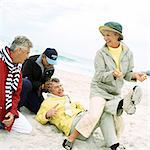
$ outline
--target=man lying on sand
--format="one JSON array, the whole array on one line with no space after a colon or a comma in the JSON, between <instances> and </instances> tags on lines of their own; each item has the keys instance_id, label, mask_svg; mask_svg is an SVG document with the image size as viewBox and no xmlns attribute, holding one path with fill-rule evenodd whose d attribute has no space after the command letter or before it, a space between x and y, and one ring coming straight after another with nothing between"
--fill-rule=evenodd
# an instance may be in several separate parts
<instances>
[{"instance_id":1,"label":"man lying on sand","mask_svg":"<svg viewBox=\"0 0 150 150\"><path fill-rule=\"evenodd\" d=\"M50 86L48 96L48 98L44 100L36 116L36 120L40 122L41 124L45 124L49 122L49 123L54 125L60 130L67 136L69 135L71 130L82 116L84 114L85 110L81 104L77 102L72 102L67 94L66 96L64 90L64 89L58 78L53 78L51 79L50 80Z\"/></svg>"}]
</instances>

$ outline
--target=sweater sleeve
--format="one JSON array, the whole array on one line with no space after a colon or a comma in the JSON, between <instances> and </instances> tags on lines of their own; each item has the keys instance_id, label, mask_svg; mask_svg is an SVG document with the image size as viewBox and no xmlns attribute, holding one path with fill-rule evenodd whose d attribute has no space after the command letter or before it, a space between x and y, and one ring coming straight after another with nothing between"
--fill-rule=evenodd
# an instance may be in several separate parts
<instances>
[{"instance_id":1,"label":"sweater sleeve","mask_svg":"<svg viewBox=\"0 0 150 150\"><path fill-rule=\"evenodd\" d=\"M13 92L12 97L12 106L10 110L11 113L14 114L17 119L18 115L18 111L17 110L18 104L20 100L20 95L22 87L22 75L21 73L18 85L17 91Z\"/></svg>"},{"instance_id":2,"label":"sweater sleeve","mask_svg":"<svg viewBox=\"0 0 150 150\"><path fill-rule=\"evenodd\" d=\"M39 71L36 66L36 69L33 70L33 69L35 66L35 62L34 62L29 59L28 60L27 59L23 65L22 71L23 75L23 78L27 77L31 82L34 90L38 90L39 88L42 84L42 83L43 82L39 81L39 77L36 77L40 75L38 75L40 70Z\"/></svg>"},{"instance_id":3,"label":"sweater sleeve","mask_svg":"<svg viewBox=\"0 0 150 150\"><path fill-rule=\"evenodd\" d=\"M45 124L50 120L46 119L46 114L49 109L50 109L47 105L46 101L46 100L42 102L44 103L42 103L40 108L36 116L36 120L42 124L44 125Z\"/></svg>"}]
</instances>

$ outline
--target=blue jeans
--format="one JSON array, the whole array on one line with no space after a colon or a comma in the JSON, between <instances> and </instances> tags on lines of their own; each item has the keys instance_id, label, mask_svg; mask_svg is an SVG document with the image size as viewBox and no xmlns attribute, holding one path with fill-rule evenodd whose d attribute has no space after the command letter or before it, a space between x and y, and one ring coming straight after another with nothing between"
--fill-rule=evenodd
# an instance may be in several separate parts
<instances>
[{"instance_id":1,"label":"blue jeans","mask_svg":"<svg viewBox=\"0 0 150 150\"><path fill-rule=\"evenodd\" d=\"M18 110L19 109L23 106L27 107L30 111L36 114L38 111L43 100L42 94L40 95L36 92L38 91L34 91L32 87L32 84L30 80L26 78L23 79L22 89L20 97L20 101L18 106Z\"/></svg>"}]
</instances>

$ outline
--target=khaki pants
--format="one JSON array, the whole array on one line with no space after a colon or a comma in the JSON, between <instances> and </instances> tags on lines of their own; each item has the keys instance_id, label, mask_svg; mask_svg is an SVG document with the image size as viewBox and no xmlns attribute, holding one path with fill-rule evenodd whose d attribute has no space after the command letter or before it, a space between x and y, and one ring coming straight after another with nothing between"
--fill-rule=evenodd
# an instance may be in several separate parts
<instances>
[{"instance_id":1,"label":"khaki pants","mask_svg":"<svg viewBox=\"0 0 150 150\"><path fill-rule=\"evenodd\" d=\"M75 118L72 125L70 133L71 134L74 130L77 124L80 120L85 114L87 112L82 112L78 114ZM77 139L82 140L86 140L88 138L84 137L81 133L77 138Z\"/></svg>"},{"instance_id":2,"label":"khaki pants","mask_svg":"<svg viewBox=\"0 0 150 150\"><path fill-rule=\"evenodd\" d=\"M88 138L91 134L95 128L103 112L105 106L106 100L102 98L98 97L93 97L90 101L90 105L88 106L90 106L89 110L85 114L80 120L75 128L77 128L75 129L85 137Z\"/></svg>"},{"instance_id":3,"label":"khaki pants","mask_svg":"<svg viewBox=\"0 0 150 150\"><path fill-rule=\"evenodd\" d=\"M106 101L106 100L100 97L93 97L90 102L90 108L88 112L87 112L83 115L81 115L76 124L75 128L82 136L79 137L80 140L80 138L83 140L87 139L97 127L100 127L107 145L108 146L110 147L112 145L118 143L118 135L120 134L121 130L120 126L122 125L122 121L121 117L116 115L117 109L118 104L121 99L120 98L116 98L115 100Z\"/></svg>"}]
</instances>

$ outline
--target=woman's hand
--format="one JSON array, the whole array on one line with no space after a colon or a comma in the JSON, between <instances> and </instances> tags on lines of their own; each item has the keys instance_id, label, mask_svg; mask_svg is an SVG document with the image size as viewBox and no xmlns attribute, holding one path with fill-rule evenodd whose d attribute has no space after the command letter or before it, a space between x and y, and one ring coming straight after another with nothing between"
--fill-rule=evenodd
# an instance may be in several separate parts
<instances>
[{"instance_id":1,"label":"woman's hand","mask_svg":"<svg viewBox=\"0 0 150 150\"><path fill-rule=\"evenodd\" d=\"M56 107L60 104L58 104L56 105L49 110L46 114L46 116L45 114L46 119L50 119L48 118L55 116L57 114L57 110Z\"/></svg>"},{"instance_id":2,"label":"woman's hand","mask_svg":"<svg viewBox=\"0 0 150 150\"><path fill-rule=\"evenodd\" d=\"M117 69L116 68L113 72L113 76L116 78L119 78L124 74L121 72Z\"/></svg>"},{"instance_id":3,"label":"woman's hand","mask_svg":"<svg viewBox=\"0 0 150 150\"><path fill-rule=\"evenodd\" d=\"M135 79L141 82L142 82L147 79L147 75L145 73L139 72L137 72L133 74L133 79Z\"/></svg>"}]
</instances>

